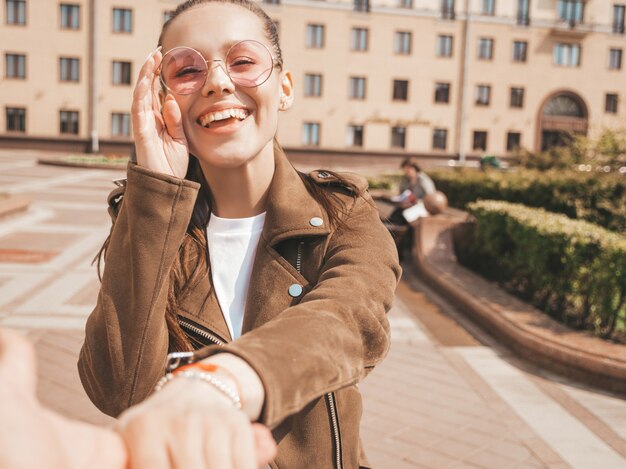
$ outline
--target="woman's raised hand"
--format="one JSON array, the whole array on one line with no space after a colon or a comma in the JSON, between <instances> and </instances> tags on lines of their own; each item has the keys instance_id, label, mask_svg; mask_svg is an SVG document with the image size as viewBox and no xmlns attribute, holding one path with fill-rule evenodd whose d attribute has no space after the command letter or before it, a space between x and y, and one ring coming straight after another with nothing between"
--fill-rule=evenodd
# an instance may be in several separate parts
<instances>
[{"instance_id":1,"label":"woman's raised hand","mask_svg":"<svg viewBox=\"0 0 626 469\"><path fill-rule=\"evenodd\" d=\"M159 92L160 82L158 75L158 69L162 59L160 46L148 56L140 71L134 92L131 111L132 115L133 133L136 149L137 161L139 165L155 171L180 178L185 178L189 161L189 150L182 123L182 117L180 109L176 101L172 95L168 94L160 110Z\"/></svg>"}]
</instances>

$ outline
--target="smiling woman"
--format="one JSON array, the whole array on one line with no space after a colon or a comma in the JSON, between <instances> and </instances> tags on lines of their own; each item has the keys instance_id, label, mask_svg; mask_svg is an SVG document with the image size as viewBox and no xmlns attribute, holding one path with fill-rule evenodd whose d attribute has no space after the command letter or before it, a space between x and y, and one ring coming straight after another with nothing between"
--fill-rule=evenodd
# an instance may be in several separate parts
<instances>
[{"instance_id":1,"label":"smiling woman","mask_svg":"<svg viewBox=\"0 0 626 469\"><path fill-rule=\"evenodd\" d=\"M97 304L89 319L79 361L80 378L93 402L106 413L116 416L132 405L139 404L121 415L119 429L128 445L132 467L256 468L251 421L269 426L278 445L271 469L320 469L369 467L359 440L361 398L356 386L387 353L390 329L386 318L401 271L393 241L380 220L362 177L323 171L301 174L290 164L275 137L279 113L293 105L292 74L284 68L274 23L257 4L246 0L195 0L182 3L164 26L157 49L149 55L140 72L133 96L132 113L137 163L129 163L126 183L108 196L114 227L101 253L106 261Z\"/></svg>"}]
</instances>

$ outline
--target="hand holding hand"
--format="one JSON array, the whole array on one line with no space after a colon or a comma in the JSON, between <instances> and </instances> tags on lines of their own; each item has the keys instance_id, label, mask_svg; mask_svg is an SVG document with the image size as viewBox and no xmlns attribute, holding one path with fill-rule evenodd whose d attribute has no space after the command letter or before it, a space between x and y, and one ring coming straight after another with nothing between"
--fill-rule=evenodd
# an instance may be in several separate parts
<instances>
[{"instance_id":1,"label":"hand holding hand","mask_svg":"<svg viewBox=\"0 0 626 469\"><path fill-rule=\"evenodd\" d=\"M155 394L142 403L126 411L120 416L118 430L125 440L130 454L130 465L135 469L195 468L200 469L253 469L262 467L275 457L276 446L268 429L260 424L251 425L246 415L231 404L230 400L209 384L187 378L176 378Z\"/></svg>"},{"instance_id":2,"label":"hand holding hand","mask_svg":"<svg viewBox=\"0 0 626 469\"><path fill-rule=\"evenodd\" d=\"M162 58L160 47L148 56L139 73L138 80L133 95L133 100L131 109L134 139L136 147L137 163L142 166L155 171L180 178L185 178L189 161L189 149L183 128L181 111L174 97L168 93L160 110L159 91L160 83L158 71Z\"/></svg>"}]
</instances>

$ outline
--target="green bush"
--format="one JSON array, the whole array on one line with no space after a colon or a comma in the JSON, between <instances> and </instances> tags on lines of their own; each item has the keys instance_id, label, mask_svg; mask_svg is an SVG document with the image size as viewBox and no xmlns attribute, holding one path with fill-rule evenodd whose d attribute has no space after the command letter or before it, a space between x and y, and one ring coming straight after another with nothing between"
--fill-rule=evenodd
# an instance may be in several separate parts
<instances>
[{"instance_id":1,"label":"green bush","mask_svg":"<svg viewBox=\"0 0 626 469\"><path fill-rule=\"evenodd\" d=\"M552 212L562 213L572 218L582 219L620 233L626 232L626 177L616 174L601 174L567 171L547 171L519 170L510 172L488 171L484 172L470 169L440 170L429 173L439 190L445 193L451 206L464 209L468 203L487 199L507 201L545 209Z\"/></svg>"},{"instance_id":2,"label":"green bush","mask_svg":"<svg viewBox=\"0 0 626 469\"><path fill-rule=\"evenodd\" d=\"M467 208L476 220L474 239L467 251L458 255L462 262L490 279L496 280L509 290L528 301L551 316L572 327L589 330L603 337L623 337L625 332L624 319L626 312L626 237L609 231L593 224L543 210L506 202L485 200L468 204Z\"/></svg>"}]
</instances>

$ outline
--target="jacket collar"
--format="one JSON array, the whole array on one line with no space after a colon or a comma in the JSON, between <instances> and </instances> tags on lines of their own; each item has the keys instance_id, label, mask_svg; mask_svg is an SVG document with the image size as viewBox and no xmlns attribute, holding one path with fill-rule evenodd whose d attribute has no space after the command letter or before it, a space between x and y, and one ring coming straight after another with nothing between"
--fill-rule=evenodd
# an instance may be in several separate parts
<instances>
[{"instance_id":1,"label":"jacket collar","mask_svg":"<svg viewBox=\"0 0 626 469\"><path fill-rule=\"evenodd\" d=\"M275 160L275 171L269 189L265 223L262 235L266 243L273 246L285 239L295 237L328 235L330 233L328 216L316 200L309 192L295 169L287 158L283 150L275 146L274 156ZM314 219L322 219L322 224L317 227Z\"/></svg>"}]
</instances>

